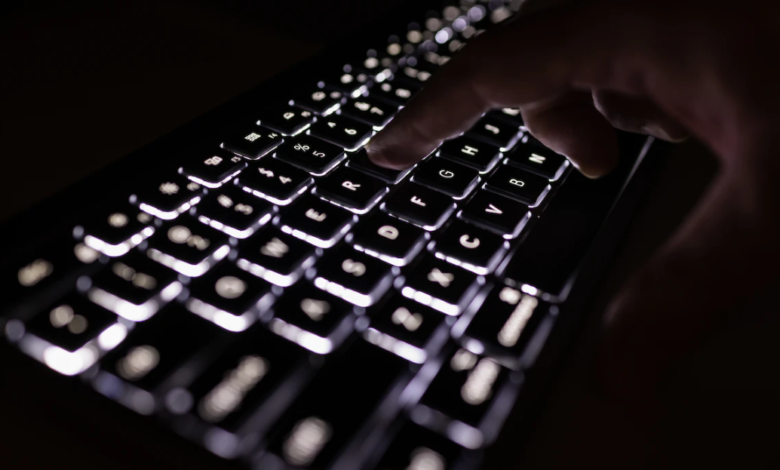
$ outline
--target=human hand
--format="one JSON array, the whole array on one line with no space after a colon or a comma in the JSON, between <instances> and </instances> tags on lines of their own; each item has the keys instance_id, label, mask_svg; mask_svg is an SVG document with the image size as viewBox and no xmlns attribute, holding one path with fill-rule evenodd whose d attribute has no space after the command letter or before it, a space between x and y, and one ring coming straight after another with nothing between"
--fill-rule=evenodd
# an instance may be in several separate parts
<instances>
[{"instance_id":1,"label":"human hand","mask_svg":"<svg viewBox=\"0 0 780 470\"><path fill-rule=\"evenodd\" d=\"M622 289L607 312L608 338L604 355L608 379L615 390L632 397L644 395L671 366L751 295L778 274L780 227L780 186L775 181L780 173L780 158L773 155L774 133L779 124L780 95L772 90L780 78L780 33L780 5L760 0L744 0L737 9L732 2L705 0L671 1L585 0L519 16L480 36L457 54L368 146L369 156L380 166L407 168L436 148L441 141L467 131L486 110L499 107L520 107L529 130L547 146L565 155L587 176L598 177L610 171L618 159L614 127L674 141L693 135L712 149L722 162L720 174L674 236Z\"/></svg>"}]
</instances>

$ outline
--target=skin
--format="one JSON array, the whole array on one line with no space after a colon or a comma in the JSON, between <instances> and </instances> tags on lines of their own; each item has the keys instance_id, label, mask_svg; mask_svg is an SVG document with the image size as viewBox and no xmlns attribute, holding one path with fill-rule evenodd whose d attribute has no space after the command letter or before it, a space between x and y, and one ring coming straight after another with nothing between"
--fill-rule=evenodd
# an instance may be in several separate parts
<instances>
[{"instance_id":1,"label":"skin","mask_svg":"<svg viewBox=\"0 0 780 470\"><path fill-rule=\"evenodd\" d=\"M743 0L737 9L729 2L714 0L582 0L527 10L474 40L453 58L367 147L373 162L389 168L406 168L420 160L445 140L468 130L486 110L502 107L520 107L531 133L551 148L569 157L582 173L594 179L607 174L618 161L615 128L677 142L691 135L706 144L720 158L720 174L674 236L625 284L606 314L602 365L609 387L626 399L642 399L662 382L682 355L689 353L711 331L737 311L737 307L779 275L775 268L780 260L780 185L775 180L780 164L775 151L780 123L780 94L774 91L780 81L780 4L759 0Z\"/></svg>"}]
</instances>

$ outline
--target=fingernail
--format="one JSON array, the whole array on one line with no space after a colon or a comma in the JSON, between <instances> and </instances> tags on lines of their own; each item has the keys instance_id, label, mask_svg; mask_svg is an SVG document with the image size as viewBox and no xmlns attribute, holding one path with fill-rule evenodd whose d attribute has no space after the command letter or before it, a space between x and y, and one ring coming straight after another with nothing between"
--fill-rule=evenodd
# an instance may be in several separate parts
<instances>
[{"instance_id":1,"label":"fingernail","mask_svg":"<svg viewBox=\"0 0 780 470\"><path fill-rule=\"evenodd\" d=\"M665 141L675 143L680 143L685 141L689 138L687 135L685 136L672 137L664 128L656 124L647 124L642 127L642 132L651 136L653 136Z\"/></svg>"}]
</instances>

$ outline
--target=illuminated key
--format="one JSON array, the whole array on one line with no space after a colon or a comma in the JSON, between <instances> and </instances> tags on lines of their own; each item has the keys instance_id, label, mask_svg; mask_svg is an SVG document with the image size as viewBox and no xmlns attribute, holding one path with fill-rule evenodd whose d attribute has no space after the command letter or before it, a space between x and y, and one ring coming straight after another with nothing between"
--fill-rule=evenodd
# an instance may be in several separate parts
<instances>
[{"instance_id":1,"label":"illuminated key","mask_svg":"<svg viewBox=\"0 0 780 470\"><path fill-rule=\"evenodd\" d=\"M228 243L228 236L224 233L199 222L192 217L186 216L176 221L168 223L159 228L155 236L150 239L147 255L152 259L187 276L197 277L202 275L218 262L226 257L230 250Z\"/></svg>"},{"instance_id":2,"label":"illuminated key","mask_svg":"<svg viewBox=\"0 0 780 470\"><path fill-rule=\"evenodd\" d=\"M284 141L280 133L262 126L254 125L234 133L222 142L221 147L235 154L251 160L256 160L265 155L278 146Z\"/></svg>"}]
</instances>

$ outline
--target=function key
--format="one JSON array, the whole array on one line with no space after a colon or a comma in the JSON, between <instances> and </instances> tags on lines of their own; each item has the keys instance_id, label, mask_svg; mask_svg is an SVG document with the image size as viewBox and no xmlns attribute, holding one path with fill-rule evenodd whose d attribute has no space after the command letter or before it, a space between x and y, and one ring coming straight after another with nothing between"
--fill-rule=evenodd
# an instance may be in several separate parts
<instances>
[{"instance_id":1,"label":"function key","mask_svg":"<svg viewBox=\"0 0 780 470\"><path fill-rule=\"evenodd\" d=\"M495 234L465 223L457 219L437 238L435 246L435 253L437 257L464 268L477 274L486 275L492 272L508 249L508 242L504 241L501 236Z\"/></svg>"},{"instance_id":2,"label":"function key","mask_svg":"<svg viewBox=\"0 0 780 470\"><path fill-rule=\"evenodd\" d=\"M385 399L391 389L409 368L405 360L363 341L356 341L347 351L319 373L282 419L276 433L270 439L268 449L270 454L260 461L258 468L347 468L338 459L350 443L359 436L361 430Z\"/></svg>"},{"instance_id":3,"label":"function key","mask_svg":"<svg viewBox=\"0 0 780 470\"><path fill-rule=\"evenodd\" d=\"M511 124L495 119L490 116L483 116L467 133L473 137L498 147L503 153L509 150L516 144L522 133L517 127Z\"/></svg>"},{"instance_id":4,"label":"function key","mask_svg":"<svg viewBox=\"0 0 780 470\"><path fill-rule=\"evenodd\" d=\"M481 227L485 228L501 235L507 239L515 238L520 232L530 218L530 213L527 205L521 203L487 191L478 191L468 203L464 205L462 211L457 215L461 218Z\"/></svg>"},{"instance_id":5,"label":"function key","mask_svg":"<svg viewBox=\"0 0 780 470\"><path fill-rule=\"evenodd\" d=\"M524 122L523 117L519 108L503 108L495 110L488 113L490 117L513 125L519 128L525 126Z\"/></svg>"},{"instance_id":6,"label":"function key","mask_svg":"<svg viewBox=\"0 0 780 470\"><path fill-rule=\"evenodd\" d=\"M454 162L440 158L431 158L420 164L412 179L415 182L442 192L451 196L456 199L461 199L473 190L479 181L479 175L477 171Z\"/></svg>"},{"instance_id":7,"label":"function key","mask_svg":"<svg viewBox=\"0 0 780 470\"><path fill-rule=\"evenodd\" d=\"M284 140L279 132L257 125L255 125L239 133L233 134L222 142L221 147L235 154L251 160L256 160L263 156L281 144Z\"/></svg>"},{"instance_id":8,"label":"function key","mask_svg":"<svg viewBox=\"0 0 780 470\"><path fill-rule=\"evenodd\" d=\"M160 179L144 185L135 195L140 209L163 220L172 220L198 203L205 192L203 186L178 175L165 179Z\"/></svg>"},{"instance_id":9,"label":"function key","mask_svg":"<svg viewBox=\"0 0 780 470\"><path fill-rule=\"evenodd\" d=\"M499 285L493 287L479 308L463 334L463 338L470 340L475 340L482 344L489 355L496 358L506 366L515 369L529 365L523 358L530 340L533 336L542 320L548 315L551 309L550 305L535 297L508 286Z\"/></svg>"},{"instance_id":10,"label":"function key","mask_svg":"<svg viewBox=\"0 0 780 470\"><path fill-rule=\"evenodd\" d=\"M191 296L186 302L187 308L194 313L230 331L238 332L243 331L251 325L259 316L263 309L269 307L272 300L271 285L229 263L223 263L217 267L208 275L195 280L190 287Z\"/></svg>"},{"instance_id":11,"label":"function key","mask_svg":"<svg viewBox=\"0 0 780 470\"><path fill-rule=\"evenodd\" d=\"M288 163L303 169L311 173L316 176L320 176L327 173L346 157L346 155L342 147L324 141L308 135L300 135L285 142L275 153L275 157Z\"/></svg>"},{"instance_id":12,"label":"function key","mask_svg":"<svg viewBox=\"0 0 780 470\"><path fill-rule=\"evenodd\" d=\"M316 194L332 202L350 209L359 214L366 214L389 190L384 182L350 168L341 167L326 177L320 179L315 190Z\"/></svg>"},{"instance_id":13,"label":"function key","mask_svg":"<svg viewBox=\"0 0 780 470\"><path fill-rule=\"evenodd\" d=\"M353 168L378 178L389 184L395 184L399 182L409 174L414 167L404 170L399 170L389 169L375 165L369 158L366 150L362 148L350 156L350 158L347 163L348 167Z\"/></svg>"},{"instance_id":14,"label":"function key","mask_svg":"<svg viewBox=\"0 0 780 470\"><path fill-rule=\"evenodd\" d=\"M440 155L445 158L456 161L476 170L483 174L489 172L499 160L502 155L499 151L497 147L472 138L467 136L462 136L451 140L444 142L440 148Z\"/></svg>"},{"instance_id":15,"label":"function key","mask_svg":"<svg viewBox=\"0 0 780 470\"><path fill-rule=\"evenodd\" d=\"M538 205L550 189L549 180L539 176L508 166L504 165L495 172L487 181L485 185L486 190L514 199L522 203L533 207Z\"/></svg>"},{"instance_id":16,"label":"function key","mask_svg":"<svg viewBox=\"0 0 780 470\"><path fill-rule=\"evenodd\" d=\"M274 318L270 324L271 330L280 335L318 354L328 354L352 332L354 307L350 304L305 282L301 282L286 290L281 298L274 306Z\"/></svg>"},{"instance_id":17,"label":"function key","mask_svg":"<svg viewBox=\"0 0 780 470\"><path fill-rule=\"evenodd\" d=\"M278 408L268 409L268 405L278 401L273 398L280 393L288 393L280 388L294 375L304 356L304 350L290 342L276 336L261 327L254 327L245 334L212 364L207 368L203 374L186 389L191 409L189 413L204 423L218 427L232 433L238 433L252 420L252 432L262 432L281 412ZM174 389L167 395L172 399L181 395L182 389ZM265 417L259 423L251 418L258 415ZM183 412L177 408L176 413Z\"/></svg>"},{"instance_id":18,"label":"function key","mask_svg":"<svg viewBox=\"0 0 780 470\"><path fill-rule=\"evenodd\" d=\"M151 414L156 407L152 395L142 394L145 400L133 399L133 392L138 389L151 392L177 385L170 382L175 372L188 360L218 339L222 332L218 327L176 305L172 305L153 319L141 325L129 335L127 339L101 362L102 373L95 380L95 386L102 392L119 399L143 414ZM115 380L108 380L106 373L132 386L132 388L124 387Z\"/></svg>"},{"instance_id":19,"label":"function key","mask_svg":"<svg viewBox=\"0 0 780 470\"><path fill-rule=\"evenodd\" d=\"M262 197L277 205L287 205L304 192L313 181L310 175L304 171L289 165L275 158L265 158L253 164L237 178L237 185L252 192L255 196Z\"/></svg>"},{"instance_id":20,"label":"function key","mask_svg":"<svg viewBox=\"0 0 780 470\"><path fill-rule=\"evenodd\" d=\"M406 422L400 429L374 470L454 470L458 468L476 468L477 459L470 460L474 464L460 467L461 457L464 453L464 449L446 438L411 422Z\"/></svg>"},{"instance_id":21,"label":"function key","mask_svg":"<svg viewBox=\"0 0 780 470\"><path fill-rule=\"evenodd\" d=\"M101 211L82 226L84 233L84 243L92 248L112 257L122 256L154 233L153 217L147 213L139 210L137 206L126 203L112 207L112 210Z\"/></svg>"},{"instance_id":22,"label":"function key","mask_svg":"<svg viewBox=\"0 0 780 470\"><path fill-rule=\"evenodd\" d=\"M317 89L308 93L300 93L291 103L298 107L312 112L321 116L328 116L338 109L346 100L344 93L338 90Z\"/></svg>"},{"instance_id":23,"label":"function key","mask_svg":"<svg viewBox=\"0 0 780 470\"><path fill-rule=\"evenodd\" d=\"M372 88L369 94L370 97L376 98L391 105L400 106L405 106L417 90L413 87L404 84L392 82L384 82Z\"/></svg>"},{"instance_id":24,"label":"function key","mask_svg":"<svg viewBox=\"0 0 780 470\"><path fill-rule=\"evenodd\" d=\"M470 272L448 263L438 260L431 256L427 256L422 262L408 270L406 281L401 289L403 295L448 315L459 315L476 293L482 280Z\"/></svg>"},{"instance_id":25,"label":"function key","mask_svg":"<svg viewBox=\"0 0 780 470\"><path fill-rule=\"evenodd\" d=\"M76 352L86 346L112 325L116 324L117 316L105 309L88 301L87 299L76 293L70 293L59 301L42 310L38 315L25 325L26 331L47 342L70 353ZM93 359L97 359L97 345L92 345ZM66 364L56 367L56 363L49 365L56 369L64 369ZM87 369L82 366L81 370Z\"/></svg>"},{"instance_id":26,"label":"function key","mask_svg":"<svg viewBox=\"0 0 780 470\"><path fill-rule=\"evenodd\" d=\"M394 116L398 111L398 106L393 104L388 104L376 99L369 97L359 97L345 104L341 113L371 126L376 130L381 130Z\"/></svg>"},{"instance_id":27,"label":"function key","mask_svg":"<svg viewBox=\"0 0 780 470\"><path fill-rule=\"evenodd\" d=\"M237 265L243 269L274 284L285 287L292 285L300 278L304 271L310 267L316 259L314 247L301 240L284 233L273 227L267 227L242 245Z\"/></svg>"},{"instance_id":28,"label":"function key","mask_svg":"<svg viewBox=\"0 0 780 470\"><path fill-rule=\"evenodd\" d=\"M371 313L371 325L364 335L367 340L393 352L414 363L421 364L427 360L429 353L434 353L441 347L448 337L447 328L441 328L447 317L439 312L396 294L392 299Z\"/></svg>"},{"instance_id":29,"label":"function key","mask_svg":"<svg viewBox=\"0 0 780 470\"><path fill-rule=\"evenodd\" d=\"M419 184L407 182L398 189L395 193L388 197L382 207L391 214L420 226L425 229L431 231L439 229L454 210L455 205L451 198Z\"/></svg>"},{"instance_id":30,"label":"function key","mask_svg":"<svg viewBox=\"0 0 780 470\"><path fill-rule=\"evenodd\" d=\"M278 132L285 136L294 136L309 128L314 121L314 114L310 111L288 106L276 111L263 111L258 124L262 125Z\"/></svg>"},{"instance_id":31,"label":"function key","mask_svg":"<svg viewBox=\"0 0 780 470\"><path fill-rule=\"evenodd\" d=\"M321 248L329 248L336 244L346 233L355 221L358 218L348 211L313 196L305 196L281 212L281 230Z\"/></svg>"},{"instance_id":32,"label":"function key","mask_svg":"<svg viewBox=\"0 0 780 470\"><path fill-rule=\"evenodd\" d=\"M177 279L177 274L173 271L154 262L140 252L135 251L124 257L113 261L110 265L94 276L92 280L92 286L88 292L88 297L94 302L108 309L129 320L138 322L146 320L154 315L161 307L175 298L182 290L182 285Z\"/></svg>"},{"instance_id":33,"label":"function key","mask_svg":"<svg viewBox=\"0 0 780 470\"><path fill-rule=\"evenodd\" d=\"M323 118L313 125L310 131L311 135L340 146L348 150L355 150L362 146L373 134L371 126L356 121L349 118L338 115L335 115Z\"/></svg>"},{"instance_id":34,"label":"function key","mask_svg":"<svg viewBox=\"0 0 780 470\"><path fill-rule=\"evenodd\" d=\"M377 259L356 251L350 245L342 245L341 247L328 251L322 259L312 270L312 274L316 286L361 307L366 307L375 303L386 291L392 282L391 267Z\"/></svg>"},{"instance_id":35,"label":"function key","mask_svg":"<svg viewBox=\"0 0 780 470\"><path fill-rule=\"evenodd\" d=\"M440 413L451 420L458 421L471 428L471 432L453 436L460 445L474 449L482 447L490 443L497 433L513 400L507 400L504 391L509 380L510 371L491 358L478 356L464 349L459 349L447 356L441 368L420 401L419 407Z\"/></svg>"},{"instance_id":36,"label":"function key","mask_svg":"<svg viewBox=\"0 0 780 470\"><path fill-rule=\"evenodd\" d=\"M248 165L242 158L224 150L218 149L216 151L208 152L200 152L201 156L187 156L192 163L188 163L182 166L180 171L191 180L210 188L217 188L237 175L243 169Z\"/></svg>"},{"instance_id":37,"label":"function key","mask_svg":"<svg viewBox=\"0 0 780 470\"><path fill-rule=\"evenodd\" d=\"M211 191L207 198L197 206L197 216L199 221L236 238L243 239L252 235L258 227L270 220L273 207L268 201L254 196L234 185L226 185L217 190Z\"/></svg>"},{"instance_id":38,"label":"function key","mask_svg":"<svg viewBox=\"0 0 780 470\"><path fill-rule=\"evenodd\" d=\"M203 224L190 217L185 217L175 222L169 223L161 227L155 236L150 239L147 253L150 258L183 274L190 277L198 277L205 273L220 260L226 257L230 250L227 235Z\"/></svg>"},{"instance_id":39,"label":"function key","mask_svg":"<svg viewBox=\"0 0 780 470\"><path fill-rule=\"evenodd\" d=\"M538 175L553 181L559 179L570 164L567 158L551 150L539 148L532 145L520 145L509 155L507 160L509 164Z\"/></svg>"},{"instance_id":40,"label":"function key","mask_svg":"<svg viewBox=\"0 0 780 470\"><path fill-rule=\"evenodd\" d=\"M362 219L353 231L351 241L356 249L396 266L403 266L409 263L421 250L429 238L428 234L425 230L397 219L381 212L375 212L374 214Z\"/></svg>"}]
</instances>

